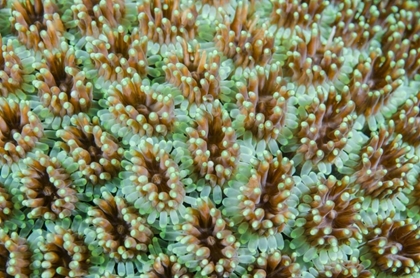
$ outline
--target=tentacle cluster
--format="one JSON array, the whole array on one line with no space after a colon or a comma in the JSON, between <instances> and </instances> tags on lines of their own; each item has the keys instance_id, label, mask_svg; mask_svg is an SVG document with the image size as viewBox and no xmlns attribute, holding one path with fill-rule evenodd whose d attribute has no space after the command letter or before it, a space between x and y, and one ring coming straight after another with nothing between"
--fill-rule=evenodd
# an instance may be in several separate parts
<instances>
[{"instance_id":1,"label":"tentacle cluster","mask_svg":"<svg viewBox=\"0 0 420 278\"><path fill-rule=\"evenodd\" d=\"M166 76L166 81L177 87L179 87L184 97L188 102L190 104L200 104L206 100L211 101L221 98L222 86L223 85L222 81L227 75L226 69L223 71L221 70L222 66L221 56L217 51L209 52L200 49L199 43L194 40L189 44L184 40L179 40L182 47L182 56L177 55L174 53L168 53L165 59L165 66L162 68Z\"/></svg>"},{"instance_id":2,"label":"tentacle cluster","mask_svg":"<svg viewBox=\"0 0 420 278\"><path fill-rule=\"evenodd\" d=\"M51 49L58 46L66 29L62 21L58 12L58 7L53 1L49 0L45 1L37 0L32 1L28 0L22 1L13 1L12 7L11 24L16 31L20 42L30 48L41 51L47 48Z\"/></svg>"},{"instance_id":3,"label":"tentacle cluster","mask_svg":"<svg viewBox=\"0 0 420 278\"><path fill-rule=\"evenodd\" d=\"M33 93L34 89L31 83L34 79L32 66L35 61L35 59L27 49L22 46L15 40L9 39L4 39L0 34L0 45L1 49L0 58L0 92L1 96L6 97L13 94L14 95L21 99L26 99L26 93Z\"/></svg>"},{"instance_id":4,"label":"tentacle cluster","mask_svg":"<svg viewBox=\"0 0 420 278\"><path fill-rule=\"evenodd\" d=\"M172 90L156 85L152 85L142 80L138 74L135 74L133 78L126 78L122 80L120 84L113 84L107 92L108 96L106 103L108 108L100 113L101 121L106 129L110 130L112 134L118 137L122 137L126 145L134 135L143 136L165 135L172 130L175 119L174 104L174 96L168 93Z\"/></svg>"},{"instance_id":5,"label":"tentacle cluster","mask_svg":"<svg viewBox=\"0 0 420 278\"><path fill-rule=\"evenodd\" d=\"M402 136L394 133L394 130L391 125L389 128L381 127L378 133L372 134L371 138L364 146L361 151L360 156L354 168L355 172L353 175L355 179L355 183L360 189L360 194L370 199L375 199L387 204L388 208L391 209L400 205L398 199L405 198L400 193L406 193L411 191L413 186L411 176L416 176L417 171L413 166L418 162L418 158L414 153L413 147L405 144L402 140Z\"/></svg>"},{"instance_id":6,"label":"tentacle cluster","mask_svg":"<svg viewBox=\"0 0 420 278\"><path fill-rule=\"evenodd\" d=\"M301 273L300 266L296 261L296 254L294 253L290 256L286 254L283 254L279 251L276 251L268 253L261 253L257 258L252 268L253 269L247 277L259 278L261 277L272 278L276 277L280 278L293 277L300 277Z\"/></svg>"},{"instance_id":7,"label":"tentacle cluster","mask_svg":"<svg viewBox=\"0 0 420 278\"><path fill-rule=\"evenodd\" d=\"M321 87L317 87L317 95L305 109L304 117L296 133L297 138L301 145L296 151L299 158L295 161L303 160L299 157L304 157L304 161L310 161L315 165L323 161L328 164L335 163L342 167L346 159L346 155L343 151L347 144L348 139L351 133L356 117L354 113L355 107L355 103L350 99L350 95L347 88L338 94L334 87L329 87L328 93Z\"/></svg>"},{"instance_id":8,"label":"tentacle cluster","mask_svg":"<svg viewBox=\"0 0 420 278\"><path fill-rule=\"evenodd\" d=\"M239 145L236 141L236 134L232 126L231 120L227 112L223 110L220 101L216 101L206 107L202 106L198 109L195 117L196 127L189 127L186 129L187 141L187 147L193 158L193 165L199 178L204 178L207 184L213 187L221 187L230 179L235 172L239 157Z\"/></svg>"},{"instance_id":9,"label":"tentacle cluster","mask_svg":"<svg viewBox=\"0 0 420 278\"><path fill-rule=\"evenodd\" d=\"M39 72L36 76L36 81L32 82L37 90L42 107L46 108L53 116L61 117L68 116L68 117L81 112L88 112L92 106L93 98L93 88L92 83L87 81L85 72L78 66L74 47L70 46L63 42L59 49L52 51L44 50L45 62L36 64L36 68Z\"/></svg>"},{"instance_id":10,"label":"tentacle cluster","mask_svg":"<svg viewBox=\"0 0 420 278\"><path fill-rule=\"evenodd\" d=\"M71 125L57 131L56 135L64 141L56 144L67 152L79 165L79 169L89 182L96 184L100 184L111 180L118 175L121 168L121 162L123 154L123 150L116 139L108 133L103 131L99 124L99 119L95 117L91 120L86 114L79 113L71 118Z\"/></svg>"},{"instance_id":11,"label":"tentacle cluster","mask_svg":"<svg viewBox=\"0 0 420 278\"><path fill-rule=\"evenodd\" d=\"M299 208L301 213L295 223L296 227L291 234L293 240L291 243L292 248L296 249L299 255L304 255L303 261L318 260L322 264L339 259L345 259L362 240L362 229L363 227L359 213L362 207L361 204L362 198L357 198L353 195L349 184L350 180L347 176L338 181L333 175L327 178L309 175L310 181L305 182L306 190L303 190L302 203Z\"/></svg>"},{"instance_id":12,"label":"tentacle cluster","mask_svg":"<svg viewBox=\"0 0 420 278\"><path fill-rule=\"evenodd\" d=\"M77 170L78 166L72 158L66 156L64 152L59 153L54 157L50 157L41 152L37 151L29 154L26 158L22 160L20 171L14 173L15 178L19 179L21 183L20 190L25 195L25 199L22 203L25 207L30 207L31 211L27 214L28 218L61 219L70 217L76 208L75 205L78 201L77 192L75 189L75 184L77 175L71 175Z\"/></svg>"},{"instance_id":13,"label":"tentacle cluster","mask_svg":"<svg viewBox=\"0 0 420 278\"><path fill-rule=\"evenodd\" d=\"M260 19L257 15L250 19L248 17L249 3L240 1L237 5L234 17L231 20L229 16L224 16L224 21L217 26L215 40L216 48L229 58L231 58L236 66L241 67L248 67L252 68L257 65L264 66L268 64L272 59L273 55L276 50L274 44L274 34L268 30L268 24L259 24Z\"/></svg>"},{"instance_id":14,"label":"tentacle cluster","mask_svg":"<svg viewBox=\"0 0 420 278\"><path fill-rule=\"evenodd\" d=\"M207 277L211 277L228 276L233 273L238 262L238 252L239 244L229 228L229 223L224 220L219 210L215 208L211 201L203 199L198 199L195 208L187 208L184 217L186 221L173 227L182 234L177 237L177 242L168 247L178 256L181 262L185 263L189 269L197 270L200 275Z\"/></svg>"},{"instance_id":15,"label":"tentacle cluster","mask_svg":"<svg viewBox=\"0 0 420 278\"><path fill-rule=\"evenodd\" d=\"M134 207L130 206L120 197L115 197L108 193L104 192L101 198L95 198L93 201L96 206L92 207L88 210L88 217L87 222L92 225L92 229L87 235L88 239L86 240L93 249L98 245L104 250L102 252L117 262L134 259L138 256L147 252L147 247L153 237L153 233L150 228L146 223L145 219L141 218Z\"/></svg>"},{"instance_id":16,"label":"tentacle cluster","mask_svg":"<svg viewBox=\"0 0 420 278\"><path fill-rule=\"evenodd\" d=\"M23 101L19 103L11 99L7 99L0 97L0 164L2 168L2 176L7 176L11 165L16 162L25 157L27 153L34 149L36 147L41 147L41 143L39 141L44 133L44 129L37 115L30 110L30 107L28 102Z\"/></svg>"},{"instance_id":17,"label":"tentacle cluster","mask_svg":"<svg viewBox=\"0 0 420 278\"><path fill-rule=\"evenodd\" d=\"M270 66L264 67L256 66L254 70L244 73L245 83L240 81L236 84L239 92L236 95L236 102L238 111L234 110L237 115L233 125L237 131L239 137L245 130L249 130L257 140L278 140L284 144L290 138L291 130L297 126L293 123L296 121L296 110L293 105L297 101L294 97L294 91L288 89L285 81L282 77L282 70L279 64L273 64Z\"/></svg>"},{"instance_id":18,"label":"tentacle cluster","mask_svg":"<svg viewBox=\"0 0 420 278\"><path fill-rule=\"evenodd\" d=\"M263 155L264 159L259 163L255 170L251 170L251 176L246 184L242 184L241 181L233 181L229 188L224 190L226 197L223 202L225 208L223 211L228 217L233 219L243 242L249 242L248 246L253 251L258 248L264 252L269 249L272 250L283 245L283 241L281 233L288 227L289 221L294 219L298 213L288 199L292 194L292 189L295 185L292 175L294 169L293 162L279 154L274 158L269 152L265 151Z\"/></svg>"},{"instance_id":19,"label":"tentacle cluster","mask_svg":"<svg viewBox=\"0 0 420 278\"><path fill-rule=\"evenodd\" d=\"M419 272L420 266L420 231L418 228L418 224L409 218L403 221L393 220L390 218L382 219L378 218L378 223L370 228L367 237L366 249L368 253L362 259L366 260L371 266L375 266L376 274L383 273L396 276L411 275Z\"/></svg>"},{"instance_id":20,"label":"tentacle cluster","mask_svg":"<svg viewBox=\"0 0 420 278\"><path fill-rule=\"evenodd\" d=\"M19 277L26 278L30 277L31 271L30 267L31 259L31 253L28 249L28 244L25 238L20 237L15 231L9 235L2 229L0 229L0 276L5 277Z\"/></svg>"},{"instance_id":21,"label":"tentacle cluster","mask_svg":"<svg viewBox=\"0 0 420 278\"><path fill-rule=\"evenodd\" d=\"M42 254L42 259L35 262L35 265L41 264L41 275L45 277L83 277L87 275L90 264L90 252L87 246L84 244L82 235L76 234L70 230L53 223L49 223L46 225L51 226L51 230L39 241L37 251Z\"/></svg>"},{"instance_id":22,"label":"tentacle cluster","mask_svg":"<svg viewBox=\"0 0 420 278\"><path fill-rule=\"evenodd\" d=\"M125 157L128 161L125 165L125 172L121 172L122 182L122 192L127 200L140 210L140 214L148 214L148 222L153 224L158 217L161 226L164 227L170 222L175 223L179 223L179 215L185 208L183 204L186 193L182 179L185 173L179 169L178 165L171 156L172 146L171 142L159 141L147 140L139 140L138 145L133 146L130 150L125 153Z\"/></svg>"},{"instance_id":23,"label":"tentacle cluster","mask_svg":"<svg viewBox=\"0 0 420 278\"><path fill-rule=\"evenodd\" d=\"M159 44L154 47L158 50L164 50L164 45L168 45L175 44L178 36L188 41L195 38L197 31L196 21L198 13L194 4L183 4L178 0L173 1L169 0L160 1L152 0L146 0L137 5L137 9L139 26L139 31L149 39L150 41Z\"/></svg>"}]
</instances>

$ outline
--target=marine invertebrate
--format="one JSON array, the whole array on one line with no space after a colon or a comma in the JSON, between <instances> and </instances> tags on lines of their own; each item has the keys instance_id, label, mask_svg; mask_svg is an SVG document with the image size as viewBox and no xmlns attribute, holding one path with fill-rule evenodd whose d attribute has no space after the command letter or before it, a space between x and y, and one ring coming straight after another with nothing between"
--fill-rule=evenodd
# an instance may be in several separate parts
<instances>
[{"instance_id":1,"label":"marine invertebrate","mask_svg":"<svg viewBox=\"0 0 420 278\"><path fill-rule=\"evenodd\" d=\"M135 6L125 1L117 0L75 0L73 5L71 7L73 18L82 36L94 36L97 38L98 33L103 27L105 25L112 29L117 29L121 24L126 27L131 23L128 15Z\"/></svg>"},{"instance_id":2,"label":"marine invertebrate","mask_svg":"<svg viewBox=\"0 0 420 278\"><path fill-rule=\"evenodd\" d=\"M121 161L123 154L123 150L119 145L118 141L112 137L109 133L103 131L99 124L99 120L96 116L92 120L85 114L81 113L77 115L74 115L71 119L72 126L67 126L57 131L56 136L64 141L55 144L68 153L79 165L79 169L89 182L96 184L102 184L106 181L110 181L117 176L121 168Z\"/></svg>"},{"instance_id":3,"label":"marine invertebrate","mask_svg":"<svg viewBox=\"0 0 420 278\"><path fill-rule=\"evenodd\" d=\"M305 113L302 113L303 119L295 133L298 142L296 151L297 155L293 158L297 165L304 160L306 164L318 165L319 171L328 173L332 170L326 168L331 166L331 164L336 164L339 168L343 167L344 163L347 159L347 155L344 150L346 146L357 116L353 113L356 105L351 99L349 92L348 87L344 88L341 94L337 94L336 88L330 86L328 92L321 87L317 87L317 95L305 108Z\"/></svg>"},{"instance_id":4,"label":"marine invertebrate","mask_svg":"<svg viewBox=\"0 0 420 278\"><path fill-rule=\"evenodd\" d=\"M28 249L28 245L26 239L19 236L17 232L13 232L9 235L2 229L0 229L0 275L4 277L12 276L26 278L31 274L30 263L32 253Z\"/></svg>"},{"instance_id":5,"label":"marine invertebrate","mask_svg":"<svg viewBox=\"0 0 420 278\"><path fill-rule=\"evenodd\" d=\"M3 39L0 34L0 44L1 48L0 61L0 92L3 97L7 97L12 94L17 96L20 99L26 99L26 93L34 93L34 88L31 84L34 78L32 74L34 69L33 69L32 65L35 61L35 59L28 50L21 45L14 39Z\"/></svg>"},{"instance_id":6,"label":"marine invertebrate","mask_svg":"<svg viewBox=\"0 0 420 278\"><path fill-rule=\"evenodd\" d=\"M175 121L174 102L174 97L170 90L158 85L152 85L146 80L142 80L140 75L136 74L131 78L124 78L120 84L111 85L107 93L107 99L106 104L108 108L98 113L105 128L109 130L114 136L123 138L123 142L128 145L133 135L144 136L166 135L171 132Z\"/></svg>"},{"instance_id":7,"label":"marine invertebrate","mask_svg":"<svg viewBox=\"0 0 420 278\"><path fill-rule=\"evenodd\" d=\"M417 94L413 95L405 101L405 103L399 107L398 111L393 116L390 125L395 126L395 132L402 135L402 140L413 146L417 148L419 146L420 142L419 134L416 131L416 127L420 122L419 111L420 113L420 90Z\"/></svg>"},{"instance_id":8,"label":"marine invertebrate","mask_svg":"<svg viewBox=\"0 0 420 278\"><path fill-rule=\"evenodd\" d=\"M328 88L327 85L339 81L346 72L341 72L345 61L343 54L344 44L340 38L333 39L334 33L331 33L327 41L322 38L320 28L317 24L312 24L310 31L310 36L308 40L301 27L296 27L296 34L286 54L287 58L284 63L288 66L285 71L285 76L289 76L297 86L314 87L321 85ZM299 92L296 93L301 97Z\"/></svg>"},{"instance_id":9,"label":"marine invertebrate","mask_svg":"<svg viewBox=\"0 0 420 278\"><path fill-rule=\"evenodd\" d=\"M296 109L293 104L297 102L294 96L294 91L287 88L286 82L282 77L282 71L280 63L274 63L269 66L264 67L256 66L254 69L244 73L245 81L240 80L236 84L237 89L236 100L235 119L232 124L240 137L247 130L251 131L253 136L257 140L264 140L272 145L277 140L286 146L287 141L291 139L292 130L297 127Z\"/></svg>"},{"instance_id":10,"label":"marine invertebrate","mask_svg":"<svg viewBox=\"0 0 420 278\"><path fill-rule=\"evenodd\" d=\"M367 252L362 257L362 261L368 262L375 273L379 277L383 276L382 273L397 276L408 275L418 273L420 265L419 257L420 247L420 232L417 224L410 218L403 220L394 220L389 217L384 219L378 217L377 222L369 228L369 232L366 236L366 247L362 248L362 252Z\"/></svg>"},{"instance_id":11,"label":"marine invertebrate","mask_svg":"<svg viewBox=\"0 0 420 278\"><path fill-rule=\"evenodd\" d=\"M90 57L93 62L93 66L97 71L98 78L95 82L96 87L106 89L114 80L119 82L126 77L133 77L137 72L142 78L148 74L155 75L159 75L159 72L155 73L152 69L149 68L147 56L147 38L139 33L136 28L129 33L127 29L120 25L115 29L111 29L108 25L104 25L98 37L88 37L85 48Z\"/></svg>"},{"instance_id":12,"label":"marine invertebrate","mask_svg":"<svg viewBox=\"0 0 420 278\"><path fill-rule=\"evenodd\" d=\"M130 260L136 260L138 256L147 252L147 247L153 236L153 232L146 223L146 220L139 216L135 208L126 204L126 202L121 197L115 197L105 191L100 198L95 198L93 201L96 206L90 207L87 213L89 217L86 221L91 225L86 241L93 248L100 247L103 253L116 262L120 262Z\"/></svg>"},{"instance_id":13,"label":"marine invertebrate","mask_svg":"<svg viewBox=\"0 0 420 278\"><path fill-rule=\"evenodd\" d=\"M270 20L273 25L277 25L280 30L276 32L279 32L285 39L289 35L295 31L295 27L298 26L302 28L306 28L310 27L313 23L317 23L321 18L321 14L323 10L327 7L328 3L327 1L321 1L313 0L298 2L300 1L286 0L271 0L272 6L272 11L270 16Z\"/></svg>"},{"instance_id":14,"label":"marine invertebrate","mask_svg":"<svg viewBox=\"0 0 420 278\"><path fill-rule=\"evenodd\" d=\"M312 171L308 176L304 177L301 189L302 194L301 198L303 202L299 206L300 215L295 222L295 227L290 235L293 239L290 246L297 251L298 255L303 256L303 261L318 260L321 264L325 264L330 260L334 261L338 259L342 260L352 253L353 247L358 245L362 240L362 229L363 227L359 213L362 207L361 204L362 198L355 197L350 186L350 181L349 177L344 177L340 180L331 175L327 178L321 176L317 177Z\"/></svg>"},{"instance_id":15,"label":"marine invertebrate","mask_svg":"<svg viewBox=\"0 0 420 278\"><path fill-rule=\"evenodd\" d=\"M20 191L24 193L25 199L22 203L25 207L30 207L31 211L27 215L28 218L61 219L70 217L76 208L75 205L78 201L77 192L75 188L76 181L74 173L79 167L72 158L66 156L64 152L58 153L56 157L51 157L39 151L28 154L28 156L22 160L19 171L12 173L21 182Z\"/></svg>"},{"instance_id":16,"label":"marine invertebrate","mask_svg":"<svg viewBox=\"0 0 420 278\"><path fill-rule=\"evenodd\" d=\"M39 141L44 134L44 130L40 120L30 109L29 103L25 101L17 102L11 99L0 97L0 164L2 169L1 172L2 177L7 177L10 170L11 165L19 161L20 159L25 157L27 153L35 148L44 149L48 146Z\"/></svg>"},{"instance_id":17,"label":"marine invertebrate","mask_svg":"<svg viewBox=\"0 0 420 278\"><path fill-rule=\"evenodd\" d=\"M279 251L275 251L268 253L260 253L252 267L252 269L246 277L255 277L253 278L262 277L272 278L276 277L280 278L293 277L300 277L301 273L300 267L298 263L296 263L296 253L294 253L290 256L286 254L283 254Z\"/></svg>"},{"instance_id":18,"label":"marine invertebrate","mask_svg":"<svg viewBox=\"0 0 420 278\"><path fill-rule=\"evenodd\" d=\"M293 194L292 190L295 185L292 175L294 170L293 163L279 152L275 158L269 152L264 151L262 160L256 163L255 168L251 170L251 176L245 183L241 180L231 182L228 188L223 191L227 197L223 200L224 209L223 213L230 218L238 228L241 243L248 243L248 248L252 251L259 249L263 252L284 247L283 237L281 233L290 225L289 221L294 219L298 213L293 203L290 203L289 196Z\"/></svg>"},{"instance_id":19,"label":"marine invertebrate","mask_svg":"<svg viewBox=\"0 0 420 278\"><path fill-rule=\"evenodd\" d=\"M324 278L329 277L338 277L347 278L356 277L367 278L371 278L375 277L374 274L363 265L358 258L358 254L355 256L351 256L349 260L343 260L333 261L325 265L315 265L316 269L311 267L310 272L316 277L320 277Z\"/></svg>"},{"instance_id":20,"label":"marine invertebrate","mask_svg":"<svg viewBox=\"0 0 420 278\"><path fill-rule=\"evenodd\" d=\"M37 0L32 1L28 0L22 0L18 1L13 1L12 6L11 26L17 31L19 41L28 47L37 50L44 50L46 47L57 46L60 39L66 30L58 12L58 8L55 2L49 0L45 1Z\"/></svg>"},{"instance_id":21,"label":"marine invertebrate","mask_svg":"<svg viewBox=\"0 0 420 278\"><path fill-rule=\"evenodd\" d=\"M204 199L197 199L195 208L190 207L186 209L185 217L185 222L174 226L175 231L180 231L180 235L177 238L177 242L167 247L178 256L181 262L186 264L189 269L196 270L201 276L210 277L226 276L234 272L236 266L239 261L238 254L239 245L229 228L230 224L224 220L220 211L214 207L211 201Z\"/></svg>"},{"instance_id":22,"label":"marine invertebrate","mask_svg":"<svg viewBox=\"0 0 420 278\"><path fill-rule=\"evenodd\" d=\"M60 48L53 51L44 50L45 63L36 63L36 69L40 72L36 74L36 79L33 83L38 92L41 105L46 111L39 112L47 115L51 113L53 117L48 118L47 124L52 122L53 129L58 129L62 121L69 125L71 115L89 111L93 105L93 88L92 83L87 81L84 71L78 66L75 54L75 49L65 43L61 43Z\"/></svg>"},{"instance_id":23,"label":"marine invertebrate","mask_svg":"<svg viewBox=\"0 0 420 278\"><path fill-rule=\"evenodd\" d=\"M197 31L197 25L195 24L198 13L194 4L193 3L183 4L178 0L172 1L171 0L157 1L146 0L141 2L137 6L137 10L139 26L139 32L147 37L153 43L154 52L164 54L166 47L172 48L177 41L178 36L187 40L188 41L195 38Z\"/></svg>"},{"instance_id":24,"label":"marine invertebrate","mask_svg":"<svg viewBox=\"0 0 420 278\"><path fill-rule=\"evenodd\" d=\"M213 190L214 199L218 204L221 199L221 189L234 174L239 159L240 147L236 140L236 134L232 126L231 120L227 112L223 110L220 102L217 100L206 107L204 105L197 109L195 119L196 127L188 127L186 130L186 142L185 147L194 159L192 163L195 170L194 174L198 176L198 179L204 179L199 184L199 190L202 191L202 196L206 196Z\"/></svg>"},{"instance_id":25,"label":"marine invertebrate","mask_svg":"<svg viewBox=\"0 0 420 278\"><path fill-rule=\"evenodd\" d=\"M420 166L419 160L420 22L419 2L413 0L107 0L0 0L0 276L116 278L121 277L302 277L417 277L419 272Z\"/></svg>"},{"instance_id":26,"label":"marine invertebrate","mask_svg":"<svg viewBox=\"0 0 420 278\"><path fill-rule=\"evenodd\" d=\"M172 277L189 278L193 277L193 274L189 272L186 267L177 262L178 258L173 255L169 255L162 253L157 254L159 255L152 255L148 258L153 260L152 269L151 269L140 276L142 278L158 278L163 276Z\"/></svg>"},{"instance_id":27,"label":"marine invertebrate","mask_svg":"<svg viewBox=\"0 0 420 278\"><path fill-rule=\"evenodd\" d=\"M48 232L43 236L38 238L37 249L42 255L39 261L35 260L35 265L41 265L40 275L47 277L84 277L89 273L90 261L90 252L87 245L84 244L82 235L75 233L68 229L69 223L61 223L47 222ZM68 220L65 222L70 222L70 220Z\"/></svg>"},{"instance_id":28,"label":"marine invertebrate","mask_svg":"<svg viewBox=\"0 0 420 278\"><path fill-rule=\"evenodd\" d=\"M371 130L376 130L383 121L382 111L386 108L387 114L394 113L400 102L405 96L404 88L405 72L403 69L404 61L400 60L395 60L393 52L384 53L382 54L380 49L369 50L368 55L360 55L358 63L354 66L350 76L350 82L348 85L351 97L356 105L356 114L363 115Z\"/></svg>"},{"instance_id":29,"label":"marine invertebrate","mask_svg":"<svg viewBox=\"0 0 420 278\"><path fill-rule=\"evenodd\" d=\"M235 65L239 67L247 67L252 68L257 65L264 66L268 64L272 59L273 54L276 50L274 44L274 34L268 31L268 24L264 23L262 24L257 21L261 20L258 16L248 19L250 4L247 2L240 1L237 5L233 19L225 15L223 22L216 27L215 46L220 51L226 56L232 59Z\"/></svg>"},{"instance_id":30,"label":"marine invertebrate","mask_svg":"<svg viewBox=\"0 0 420 278\"><path fill-rule=\"evenodd\" d=\"M222 65L222 56L216 51L208 52L204 50L200 50L200 44L195 39L189 43L181 38L180 43L182 47L182 55L178 55L174 52L165 54L168 56L164 59L165 64L162 68L165 73L166 81L177 87L179 87L186 101L189 101L185 105L189 105L196 104L197 106L207 100L209 101L217 99L222 99L223 87L227 88L230 82L222 82L228 76L229 68Z\"/></svg>"},{"instance_id":31,"label":"marine invertebrate","mask_svg":"<svg viewBox=\"0 0 420 278\"><path fill-rule=\"evenodd\" d=\"M8 218L11 213L13 208L13 204L11 200L11 196L2 185L0 182L0 224L3 224L6 219Z\"/></svg>"},{"instance_id":32,"label":"marine invertebrate","mask_svg":"<svg viewBox=\"0 0 420 278\"><path fill-rule=\"evenodd\" d=\"M121 184L122 192L129 203L134 203L135 207L139 209L140 213L148 215L148 223L154 223L156 219L159 219L159 226L164 227L169 223L179 223L179 214L182 215L185 208L183 204L185 199L185 189L182 180L186 172L180 170L177 164L171 156L172 146L171 142L160 141L149 139L139 141L138 145L132 145L129 151L125 152L125 157L128 161L125 165L125 172L120 173L123 180ZM133 139L132 143L136 142Z\"/></svg>"},{"instance_id":33,"label":"marine invertebrate","mask_svg":"<svg viewBox=\"0 0 420 278\"><path fill-rule=\"evenodd\" d=\"M379 202L389 209L393 210L397 207L403 207L405 197L404 192L411 192L413 184L409 176L416 176L417 170L413 167L418 161L418 157L414 154L414 150L410 145L406 145L402 140L402 136L394 133L394 129L392 123L387 127L380 127L379 131L373 134L368 142L366 142L361 150L357 164L355 165L353 174L355 186L359 191L359 195L364 195L366 205L370 200L374 202L373 208L377 211Z\"/></svg>"}]
</instances>

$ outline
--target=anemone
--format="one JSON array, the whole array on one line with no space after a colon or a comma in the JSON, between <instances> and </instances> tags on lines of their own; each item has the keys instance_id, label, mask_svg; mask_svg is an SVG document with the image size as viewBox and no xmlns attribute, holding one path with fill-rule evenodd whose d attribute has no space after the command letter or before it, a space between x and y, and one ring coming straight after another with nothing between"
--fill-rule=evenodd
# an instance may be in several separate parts
<instances>
[{"instance_id":1,"label":"anemone","mask_svg":"<svg viewBox=\"0 0 420 278\"><path fill-rule=\"evenodd\" d=\"M91 120L86 114L81 113L71 117L71 126L67 126L57 131L56 136L64 140L55 144L69 154L79 165L79 169L86 179L93 184L103 184L106 182L111 182L113 178L117 177L121 167L121 162L123 154L123 150L120 146L118 141L114 137L108 133L103 131L99 124L99 120L96 116Z\"/></svg>"}]
</instances>

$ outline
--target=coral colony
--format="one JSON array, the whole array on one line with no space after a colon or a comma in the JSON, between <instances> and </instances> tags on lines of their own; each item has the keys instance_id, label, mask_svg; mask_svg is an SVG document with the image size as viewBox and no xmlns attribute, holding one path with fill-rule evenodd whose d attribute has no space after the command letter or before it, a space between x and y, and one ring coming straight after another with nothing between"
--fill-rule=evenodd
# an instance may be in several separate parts
<instances>
[{"instance_id":1,"label":"coral colony","mask_svg":"<svg viewBox=\"0 0 420 278\"><path fill-rule=\"evenodd\" d=\"M84 277L197 278L382 277L420 277L420 2L415 0L32 0L0 0L0 277Z\"/></svg>"}]
</instances>

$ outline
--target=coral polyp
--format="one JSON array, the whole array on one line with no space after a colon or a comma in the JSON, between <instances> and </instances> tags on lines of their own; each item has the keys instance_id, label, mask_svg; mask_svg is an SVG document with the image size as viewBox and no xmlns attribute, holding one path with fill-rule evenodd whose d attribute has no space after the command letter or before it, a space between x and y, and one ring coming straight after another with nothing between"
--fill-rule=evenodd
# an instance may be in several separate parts
<instances>
[{"instance_id":1,"label":"coral polyp","mask_svg":"<svg viewBox=\"0 0 420 278\"><path fill-rule=\"evenodd\" d=\"M412 219L408 219L399 221L387 218L385 219L378 219L378 223L374 226L370 227L367 237L367 243L364 249L368 252L363 259L369 262L374 268L379 277L381 277L380 273L384 273L398 276L415 274L419 272L420 262L419 263L420 239L418 225Z\"/></svg>"},{"instance_id":2,"label":"coral polyp","mask_svg":"<svg viewBox=\"0 0 420 278\"><path fill-rule=\"evenodd\" d=\"M147 252L147 247L151 240L153 234L146 221L139 216L134 208L127 205L124 200L118 197L114 197L108 193L103 193L101 198L97 198L93 200L96 206L89 209L87 222L92 225L92 230L90 238L96 237L96 240L91 239L90 245L94 248L97 244L103 249L103 253L118 262L135 258L143 253Z\"/></svg>"},{"instance_id":3,"label":"coral polyp","mask_svg":"<svg viewBox=\"0 0 420 278\"><path fill-rule=\"evenodd\" d=\"M40 141L44 134L44 130L41 121L38 117L30 108L29 103L24 101L18 102L11 99L0 98L0 164L2 168L2 176L7 178L11 166L26 156L27 153L37 147L45 147Z\"/></svg>"},{"instance_id":4,"label":"coral polyp","mask_svg":"<svg viewBox=\"0 0 420 278\"><path fill-rule=\"evenodd\" d=\"M420 215L420 2L415 0L38 0L0 0L0 277L174 278L352 277L411 278L420 276L419 222Z\"/></svg>"},{"instance_id":5,"label":"coral polyp","mask_svg":"<svg viewBox=\"0 0 420 278\"><path fill-rule=\"evenodd\" d=\"M147 140L141 140L138 145L134 145L129 152L126 152L125 156L128 161L125 165L125 171L121 175L126 178L122 182L123 187L122 192L128 201L134 204L139 210L141 214L148 214L148 223L154 223L156 219L159 219L159 225L164 227L170 222L175 223L179 223L180 212L185 209L184 205L185 191L184 185L182 181L184 173L179 168L177 164L170 155L172 148L171 142Z\"/></svg>"},{"instance_id":6,"label":"coral polyp","mask_svg":"<svg viewBox=\"0 0 420 278\"><path fill-rule=\"evenodd\" d=\"M31 259L31 253L28 249L28 244L25 238L20 237L17 233L13 233L9 236L4 230L0 229L0 275L3 277L30 277L31 271L30 267Z\"/></svg>"},{"instance_id":7,"label":"coral polyp","mask_svg":"<svg viewBox=\"0 0 420 278\"><path fill-rule=\"evenodd\" d=\"M174 227L175 231L179 231L180 235L176 238L176 242L168 248L180 257L180 262L184 262L189 269L197 269L200 276L207 277L212 277L227 276L233 273L238 262L238 250L239 244L229 228L230 224L224 220L219 210L215 208L211 201L199 198L196 202L196 208L187 208L184 217L186 221Z\"/></svg>"},{"instance_id":8,"label":"coral polyp","mask_svg":"<svg viewBox=\"0 0 420 278\"><path fill-rule=\"evenodd\" d=\"M291 191L295 185L292 175L294 169L293 164L289 159L285 158L280 154L276 157L265 151L263 160L259 162L255 170L251 170L251 176L247 182L235 181L224 191L227 197L223 202L225 209L222 211L235 222L242 242L249 242L248 246L253 251L258 248L264 252L269 249L272 250L283 245L283 240L281 233L289 226L289 221L295 219L297 212L289 201L289 197L293 194Z\"/></svg>"}]
</instances>

